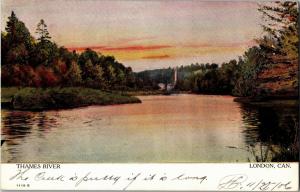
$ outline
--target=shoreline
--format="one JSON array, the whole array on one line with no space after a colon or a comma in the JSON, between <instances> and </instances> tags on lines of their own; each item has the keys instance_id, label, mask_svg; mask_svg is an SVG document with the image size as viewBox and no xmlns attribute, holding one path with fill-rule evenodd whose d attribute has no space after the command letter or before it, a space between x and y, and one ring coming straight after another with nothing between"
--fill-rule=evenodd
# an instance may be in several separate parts
<instances>
[{"instance_id":1,"label":"shoreline","mask_svg":"<svg viewBox=\"0 0 300 192\"><path fill-rule=\"evenodd\" d=\"M107 91L81 87L61 87L43 88L21 87L22 88L14 87L1 87L1 107L4 109L26 111L42 111L66 109L71 109L92 106L101 106L127 104L142 103L138 96L149 96L162 95L183 94L208 95L220 95L218 94L199 94L188 91L173 91L168 94L162 90L158 90L126 91L119 91L111 90ZM233 101L242 104L254 106L271 106L278 105L291 106L291 107L299 105L298 97L284 96L260 97L240 97L232 96L235 97Z\"/></svg>"},{"instance_id":2,"label":"shoreline","mask_svg":"<svg viewBox=\"0 0 300 192\"><path fill-rule=\"evenodd\" d=\"M130 104L133 103L141 103L140 99L136 97L123 94L112 93L107 91L100 90L80 87L66 87L62 88L58 87L48 88L39 88L25 87L21 88L11 87L7 88L1 87L1 107L4 109L26 111L46 111L51 110L70 109L90 106L95 105L103 106L108 105Z\"/></svg>"},{"instance_id":3,"label":"shoreline","mask_svg":"<svg viewBox=\"0 0 300 192\"><path fill-rule=\"evenodd\" d=\"M297 107L299 104L299 97L293 96L274 96L270 97L237 97L232 100L235 102L240 103L245 105L258 106L267 106L265 107L279 105L289 106L293 107L293 106Z\"/></svg>"}]
</instances>

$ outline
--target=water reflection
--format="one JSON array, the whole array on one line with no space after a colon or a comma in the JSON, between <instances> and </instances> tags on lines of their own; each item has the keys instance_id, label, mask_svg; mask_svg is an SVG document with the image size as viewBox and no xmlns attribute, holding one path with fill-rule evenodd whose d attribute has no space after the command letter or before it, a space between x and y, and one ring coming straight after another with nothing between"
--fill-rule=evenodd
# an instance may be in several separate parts
<instances>
[{"instance_id":1,"label":"water reflection","mask_svg":"<svg viewBox=\"0 0 300 192\"><path fill-rule=\"evenodd\" d=\"M5 113L2 114L2 122L3 126L2 127L3 135L7 135L5 139L8 144L12 143L9 141L12 141L16 139L20 139L24 137L31 132L31 127L33 123L32 119L34 118L33 114L26 112L28 113L13 111Z\"/></svg>"},{"instance_id":2,"label":"water reflection","mask_svg":"<svg viewBox=\"0 0 300 192\"><path fill-rule=\"evenodd\" d=\"M42 112L14 111L2 110L2 134L5 141L2 149L2 162L109 162L117 163L136 162L209 162L298 161L298 155L299 148L297 136L298 120L298 107L280 105L274 106L248 106L233 102L233 98L228 96L171 95L173 96L142 96L142 104L133 104L113 106L94 106L83 108Z\"/></svg>"},{"instance_id":3,"label":"water reflection","mask_svg":"<svg viewBox=\"0 0 300 192\"><path fill-rule=\"evenodd\" d=\"M256 162L257 161L298 161L299 148L298 137L298 125L299 119L298 110L297 106L282 105L268 106L259 106L241 105L243 122L244 133L245 141L247 145L247 150L251 152Z\"/></svg>"},{"instance_id":4,"label":"water reflection","mask_svg":"<svg viewBox=\"0 0 300 192\"><path fill-rule=\"evenodd\" d=\"M9 162L15 162L21 152L19 146L26 142L26 138L35 136L41 138L43 138L46 133L49 132L52 127L57 127L57 122L55 118L48 118L45 112L39 112L17 111L1 111L2 121L1 120L2 126L2 135L3 145L6 145L6 151L1 151L8 154L2 155L2 160Z\"/></svg>"}]
</instances>

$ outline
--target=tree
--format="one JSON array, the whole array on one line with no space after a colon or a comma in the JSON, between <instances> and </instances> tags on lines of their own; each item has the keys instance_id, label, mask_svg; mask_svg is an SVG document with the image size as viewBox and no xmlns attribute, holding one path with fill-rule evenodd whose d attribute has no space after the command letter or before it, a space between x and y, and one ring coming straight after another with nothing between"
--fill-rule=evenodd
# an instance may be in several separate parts
<instances>
[{"instance_id":1,"label":"tree","mask_svg":"<svg viewBox=\"0 0 300 192\"><path fill-rule=\"evenodd\" d=\"M16 26L19 21L14 12L13 10L11 13L11 16L8 17L7 25L6 25L5 29L7 33L11 34L11 36L15 36L17 31L16 28Z\"/></svg>"},{"instance_id":2,"label":"tree","mask_svg":"<svg viewBox=\"0 0 300 192\"><path fill-rule=\"evenodd\" d=\"M52 65L55 60L59 58L59 50L58 46L54 43L50 41L51 38L48 31L47 26L44 21L45 20L41 19L37 26L36 32L38 35L38 42L35 47L35 49L31 58L32 58L32 62L35 66L43 64L42 65L48 66Z\"/></svg>"},{"instance_id":3,"label":"tree","mask_svg":"<svg viewBox=\"0 0 300 192\"><path fill-rule=\"evenodd\" d=\"M222 93L231 93L235 83L234 82L234 78L233 74L237 67L237 62L236 60L232 60L227 63L223 63L221 67L219 68L218 73L218 83L219 91Z\"/></svg>"},{"instance_id":4,"label":"tree","mask_svg":"<svg viewBox=\"0 0 300 192\"><path fill-rule=\"evenodd\" d=\"M126 86L132 88L136 88L136 79L134 73L133 74L132 69L131 67L127 67L126 70L126 75L125 73L126 81L125 79L126 83Z\"/></svg>"},{"instance_id":5,"label":"tree","mask_svg":"<svg viewBox=\"0 0 300 192\"><path fill-rule=\"evenodd\" d=\"M78 64L74 62L72 62L70 68L67 73L66 76L66 82L67 80L66 84L70 86L76 86L80 85L82 81L81 72L82 72Z\"/></svg>"},{"instance_id":6,"label":"tree","mask_svg":"<svg viewBox=\"0 0 300 192\"><path fill-rule=\"evenodd\" d=\"M51 87L56 86L60 83L59 80L60 77L55 74L52 68L41 65L42 66L37 67L36 71L38 75L41 79L41 86L44 87Z\"/></svg>"},{"instance_id":7,"label":"tree","mask_svg":"<svg viewBox=\"0 0 300 192\"><path fill-rule=\"evenodd\" d=\"M37 26L36 33L38 36L37 40L42 44L46 44L45 43L50 41L51 38L47 28L47 26L43 19L41 19Z\"/></svg>"},{"instance_id":8,"label":"tree","mask_svg":"<svg viewBox=\"0 0 300 192\"><path fill-rule=\"evenodd\" d=\"M263 68L266 61L266 57L264 52L259 47L255 46L245 52L243 58L240 59L238 63L238 77L236 77L235 88L234 86L233 94L239 96L253 96L256 94L257 80L257 76L259 73Z\"/></svg>"},{"instance_id":9,"label":"tree","mask_svg":"<svg viewBox=\"0 0 300 192\"><path fill-rule=\"evenodd\" d=\"M7 63L6 58L9 47L7 35L7 33L3 32L1 32L1 56L2 54L1 59L2 63L1 61L2 66L6 65Z\"/></svg>"},{"instance_id":10,"label":"tree","mask_svg":"<svg viewBox=\"0 0 300 192\"><path fill-rule=\"evenodd\" d=\"M108 67L109 81L109 86L112 87L113 87L116 81L116 73L114 67L113 68L110 64Z\"/></svg>"},{"instance_id":11,"label":"tree","mask_svg":"<svg viewBox=\"0 0 300 192\"><path fill-rule=\"evenodd\" d=\"M32 43L32 38L29 31L26 27L24 23L20 21L19 20L16 16L14 12L12 10L11 16L8 17L7 25L6 25L5 29L7 33L7 36L9 43L10 46L16 46L14 45L19 44L23 43L27 46L30 46Z\"/></svg>"},{"instance_id":12,"label":"tree","mask_svg":"<svg viewBox=\"0 0 300 192\"><path fill-rule=\"evenodd\" d=\"M7 63L16 64L27 64L28 62L29 52L26 48L26 47L23 43L21 44L20 44L10 48L8 51L5 56L5 60Z\"/></svg>"},{"instance_id":13,"label":"tree","mask_svg":"<svg viewBox=\"0 0 300 192\"><path fill-rule=\"evenodd\" d=\"M106 87L106 83L104 78L103 75L104 73L102 67L99 65L95 65L94 68L93 73L94 83L94 87L97 88L104 88Z\"/></svg>"},{"instance_id":14,"label":"tree","mask_svg":"<svg viewBox=\"0 0 300 192\"><path fill-rule=\"evenodd\" d=\"M97 53L94 51L88 48L89 49L87 49L82 53L81 54L78 59L78 62L81 67L82 67L86 64L89 59L92 65L93 63L93 65L99 62L99 58Z\"/></svg>"},{"instance_id":15,"label":"tree","mask_svg":"<svg viewBox=\"0 0 300 192\"><path fill-rule=\"evenodd\" d=\"M2 64L4 65L9 63L12 64L16 63L21 64L27 64L28 62L29 53L32 51L33 45L33 39L30 34L29 30L28 30L23 22L19 21L14 12L12 12L10 17L8 17L8 21L6 27L5 26L6 33L1 33L1 39L3 42L1 43L3 47L2 58Z\"/></svg>"},{"instance_id":16,"label":"tree","mask_svg":"<svg viewBox=\"0 0 300 192\"><path fill-rule=\"evenodd\" d=\"M35 67L40 65L51 66L55 60L59 59L59 50L57 45L56 44L49 41L45 41L47 42L39 42L35 47L32 55L31 56L31 64L35 66Z\"/></svg>"},{"instance_id":17,"label":"tree","mask_svg":"<svg viewBox=\"0 0 300 192\"><path fill-rule=\"evenodd\" d=\"M104 81L103 75L104 73L102 68L99 64L93 65L91 60L87 60L85 65L83 66L82 77L88 87L99 88L105 88L106 84L105 79Z\"/></svg>"},{"instance_id":18,"label":"tree","mask_svg":"<svg viewBox=\"0 0 300 192\"><path fill-rule=\"evenodd\" d=\"M294 58L298 58L298 41L299 43L298 34L298 28L297 24L298 18L298 6L297 2L291 1L278 1L276 2L269 3L261 5L260 6L259 10L262 14L264 19L264 24L262 25L263 29L266 33L266 36L258 40L259 44L269 53L285 55Z\"/></svg>"},{"instance_id":19,"label":"tree","mask_svg":"<svg viewBox=\"0 0 300 192\"><path fill-rule=\"evenodd\" d=\"M117 71L116 77L117 85L121 88L123 88L126 82L125 73L123 70L119 69Z\"/></svg>"},{"instance_id":20,"label":"tree","mask_svg":"<svg viewBox=\"0 0 300 192\"><path fill-rule=\"evenodd\" d=\"M82 79L85 80L88 78L91 78L93 71L93 65L91 61L92 60L87 60L83 66L82 67Z\"/></svg>"}]
</instances>

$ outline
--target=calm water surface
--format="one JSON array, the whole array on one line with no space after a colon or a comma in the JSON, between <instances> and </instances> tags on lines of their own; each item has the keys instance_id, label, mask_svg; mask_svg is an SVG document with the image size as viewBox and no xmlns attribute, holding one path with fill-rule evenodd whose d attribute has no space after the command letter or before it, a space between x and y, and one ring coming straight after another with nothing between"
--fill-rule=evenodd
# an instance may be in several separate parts
<instances>
[{"instance_id":1,"label":"calm water surface","mask_svg":"<svg viewBox=\"0 0 300 192\"><path fill-rule=\"evenodd\" d=\"M290 122L298 121L292 118L298 117L296 112L287 108L281 109L249 107L242 106L238 103L233 102L233 97L229 96L194 95L183 95L159 96L140 96L142 104L131 104L108 106L93 106L68 110L61 110L42 112L31 112L2 110L2 137L7 140L2 147L2 162L9 162L105 162L118 162L122 163L129 162L242 162L255 161L255 156L268 148L268 145L277 146L281 145L286 139L281 139L286 131L280 132L283 128L279 123L286 119ZM267 156L273 155L269 152Z\"/></svg>"}]
</instances>

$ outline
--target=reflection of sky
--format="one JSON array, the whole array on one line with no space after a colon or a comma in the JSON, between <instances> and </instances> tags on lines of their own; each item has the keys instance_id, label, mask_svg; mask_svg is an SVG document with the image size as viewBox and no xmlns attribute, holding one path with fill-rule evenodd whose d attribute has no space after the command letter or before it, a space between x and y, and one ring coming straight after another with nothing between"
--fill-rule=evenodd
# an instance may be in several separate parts
<instances>
[{"instance_id":1,"label":"reflection of sky","mask_svg":"<svg viewBox=\"0 0 300 192\"><path fill-rule=\"evenodd\" d=\"M173 65L189 64L193 62L220 62L229 60L243 54L246 48L253 44L253 39L259 36L261 32L259 24L260 16L257 10L257 4L253 2L202 2L194 0L186 1L126 1L66 0L45 0L41 1L29 0L4 0L2 7L2 23L4 24L11 11L14 10L19 18L24 22L33 34L39 20L43 18L47 24L54 41L69 48L75 48L79 50L86 47L92 47L104 54L115 55L117 59L136 70L141 70L147 68L166 67Z\"/></svg>"},{"instance_id":2,"label":"reflection of sky","mask_svg":"<svg viewBox=\"0 0 300 192\"><path fill-rule=\"evenodd\" d=\"M30 131L21 138L12 138L11 132L4 132L4 136L16 144L6 143L1 150L10 152L2 157L2 161L21 162L82 162L86 163L99 162L113 163L140 162L231 162L240 161L244 162L248 159L246 151L228 148L229 145L238 148L244 148L244 137L241 131L242 119L238 104L233 102L230 96L209 96L183 95L159 96L142 96L142 104L131 104L104 106L94 106L64 110L41 112L20 112L16 119L16 113L6 112L4 122L6 130L21 122L30 124ZM24 121L10 122L6 120L10 115L13 120L29 117Z\"/></svg>"}]
</instances>

